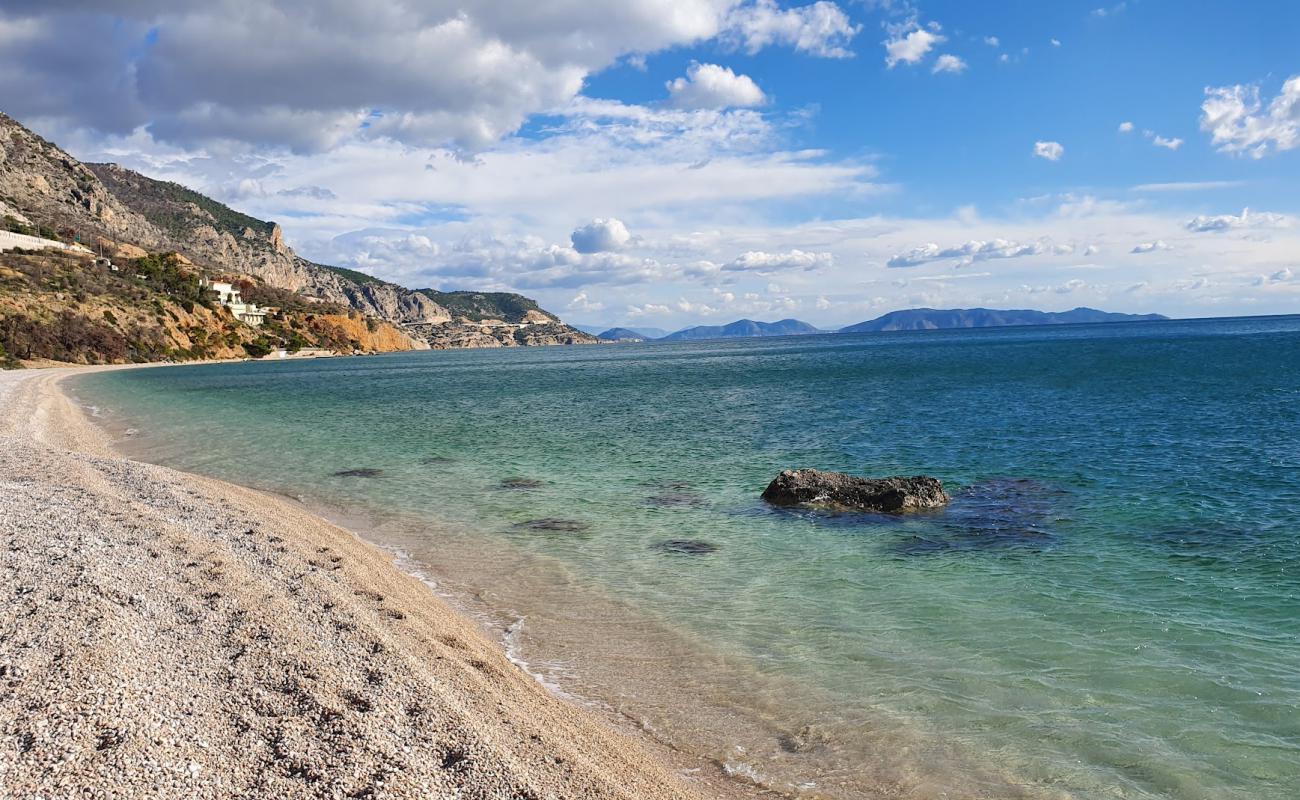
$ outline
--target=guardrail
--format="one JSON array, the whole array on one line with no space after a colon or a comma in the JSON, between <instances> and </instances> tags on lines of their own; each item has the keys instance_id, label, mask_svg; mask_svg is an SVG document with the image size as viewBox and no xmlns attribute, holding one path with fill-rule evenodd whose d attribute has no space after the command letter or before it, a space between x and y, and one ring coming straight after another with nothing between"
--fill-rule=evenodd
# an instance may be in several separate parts
<instances>
[{"instance_id":1,"label":"guardrail","mask_svg":"<svg viewBox=\"0 0 1300 800\"><path fill-rule=\"evenodd\" d=\"M70 245L60 241L6 231L0 231L0 252L16 249L58 249L90 253L90 250L80 245Z\"/></svg>"}]
</instances>

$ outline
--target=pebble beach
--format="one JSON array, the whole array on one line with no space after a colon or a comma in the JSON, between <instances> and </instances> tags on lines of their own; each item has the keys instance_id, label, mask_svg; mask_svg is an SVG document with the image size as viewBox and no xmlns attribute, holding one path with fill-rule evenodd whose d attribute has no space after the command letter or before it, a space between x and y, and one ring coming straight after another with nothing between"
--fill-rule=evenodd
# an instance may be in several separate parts
<instances>
[{"instance_id":1,"label":"pebble beach","mask_svg":"<svg viewBox=\"0 0 1300 800\"><path fill-rule=\"evenodd\" d=\"M0 797L679 798L730 796L740 790L558 697L509 661L500 646L416 580L395 568L389 555L288 500L218 481L118 458L104 435L58 387L71 370L0 372L0 589L6 596L0 607Z\"/></svg>"}]
</instances>

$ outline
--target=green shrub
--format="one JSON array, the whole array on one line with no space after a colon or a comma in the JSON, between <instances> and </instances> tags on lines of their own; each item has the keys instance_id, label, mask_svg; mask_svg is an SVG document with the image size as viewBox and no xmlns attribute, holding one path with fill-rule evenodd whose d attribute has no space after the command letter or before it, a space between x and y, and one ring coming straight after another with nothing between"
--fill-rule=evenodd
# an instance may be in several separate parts
<instances>
[{"instance_id":1,"label":"green shrub","mask_svg":"<svg viewBox=\"0 0 1300 800\"><path fill-rule=\"evenodd\" d=\"M253 341L244 343L243 348L252 358L260 358L270 354L273 348L270 342L264 338L259 338Z\"/></svg>"}]
</instances>

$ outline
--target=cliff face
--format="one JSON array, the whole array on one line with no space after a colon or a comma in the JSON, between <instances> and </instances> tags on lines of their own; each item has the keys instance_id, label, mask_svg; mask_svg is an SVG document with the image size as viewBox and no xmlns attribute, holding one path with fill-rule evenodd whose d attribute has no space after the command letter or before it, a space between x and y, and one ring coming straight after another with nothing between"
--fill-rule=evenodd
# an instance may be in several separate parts
<instances>
[{"instance_id":1,"label":"cliff face","mask_svg":"<svg viewBox=\"0 0 1300 800\"><path fill-rule=\"evenodd\" d=\"M149 253L174 252L201 271L216 275L244 275L326 305L340 305L410 329L410 333L433 346L505 346L595 342L594 338L569 327L525 296L508 293L414 291L360 272L315 263L296 254L285 242L280 225L251 217L179 184L156 180L114 164L84 164L0 112L0 214L77 236L90 247L99 244L116 258L141 258ZM531 324L527 332L507 333L505 328L484 334L481 325Z\"/></svg>"},{"instance_id":2,"label":"cliff face","mask_svg":"<svg viewBox=\"0 0 1300 800\"><path fill-rule=\"evenodd\" d=\"M253 276L275 286L332 303L342 304L376 317L397 322L432 322L450 319L449 314L426 297L397 285L381 281L365 282L349 278L340 272L300 257L284 242L281 226L245 215L205 196L174 183L158 181L111 163L85 165L120 200L164 232L170 243L198 263L216 265Z\"/></svg>"},{"instance_id":3,"label":"cliff face","mask_svg":"<svg viewBox=\"0 0 1300 800\"><path fill-rule=\"evenodd\" d=\"M494 322L490 324L478 323L462 319L450 323L409 326L408 330L422 339L433 349L482 348L591 344L599 344L599 339L560 322L546 322L519 324Z\"/></svg>"},{"instance_id":4,"label":"cliff face","mask_svg":"<svg viewBox=\"0 0 1300 800\"><path fill-rule=\"evenodd\" d=\"M147 248L156 248L164 244L161 232L147 220L127 207L106 188L91 170L52 144L0 113L0 203L14 216L58 230L75 229L84 241L92 241L95 234L113 238L123 238Z\"/></svg>"}]
</instances>

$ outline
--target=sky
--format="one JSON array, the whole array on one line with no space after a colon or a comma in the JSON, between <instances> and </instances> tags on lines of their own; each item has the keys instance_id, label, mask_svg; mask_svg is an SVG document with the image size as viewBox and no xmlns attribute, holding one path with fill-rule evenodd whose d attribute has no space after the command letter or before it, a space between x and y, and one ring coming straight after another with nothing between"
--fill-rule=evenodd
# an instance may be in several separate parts
<instances>
[{"instance_id":1,"label":"sky","mask_svg":"<svg viewBox=\"0 0 1300 800\"><path fill-rule=\"evenodd\" d=\"M1097 308L1183 317L1300 313L1300 3L1131 0L1109 3L708 0L315 0L3 0L0 4L0 108L87 161L110 161L195 188L252 215L281 222L290 245L312 260L359 269L411 287L519 291L573 323L667 327L795 317L829 329L908 307Z\"/></svg>"}]
</instances>

